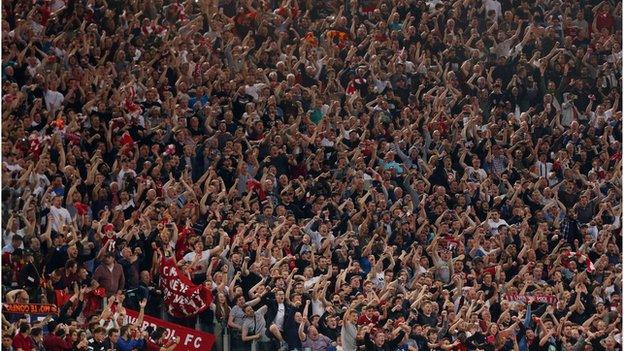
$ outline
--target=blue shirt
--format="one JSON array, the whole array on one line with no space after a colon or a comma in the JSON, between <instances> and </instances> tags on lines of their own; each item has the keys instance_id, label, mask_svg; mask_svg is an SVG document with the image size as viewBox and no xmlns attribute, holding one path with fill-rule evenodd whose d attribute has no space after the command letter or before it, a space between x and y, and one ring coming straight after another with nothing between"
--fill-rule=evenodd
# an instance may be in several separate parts
<instances>
[{"instance_id":1,"label":"blue shirt","mask_svg":"<svg viewBox=\"0 0 624 351\"><path fill-rule=\"evenodd\" d=\"M393 169L398 173L396 174L402 174L404 171L400 164L395 161L387 162L386 162L382 160L380 163L386 170Z\"/></svg>"},{"instance_id":2,"label":"blue shirt","mask_svg":"<svg viewBox=\"0 0 624 351\"><path fill-rule=\"evenodd\" d=\"M189 99L189 103L188 107L192 109L196 102L200 102L201 105L204 106L209 102L209 100L208 96L204 95L200 97L192 97Z\"/></svg>"},{"instance_id":3,"label":"blue shirt","mask_svg":"<svg viewBox=\"0 0 624 351\"><path fill-rule=\"evenodd\" d=\"M131 351L134 349L142 349L144 344L144 340L136 340L138 339L130 340L125 340L121 337L119 337L117 344L118 349L121 351Z\"/></svg>"},{"instance_id":4,"label":"blue shirt","mask_svg":"<svg viewBox=\"0 0 624 351\"><path fill-rule=\"evenodd\" d=\"M372 267L371 263L370 262L367 257L363 257L359 260L361 268L362 268L363 272L367 274L371 271Z\"/></svg>"},{"instance_id":5,"label":"blue shirt","mask_svg":"<svg viewBox=\"0 0 624 351\"><path fill-rule=\"evenodd\" d=\"M63 187L58 187L60 188L55 188L51 191L57 196L64 196L65 192Z\"/></svg>"}]
</instances>

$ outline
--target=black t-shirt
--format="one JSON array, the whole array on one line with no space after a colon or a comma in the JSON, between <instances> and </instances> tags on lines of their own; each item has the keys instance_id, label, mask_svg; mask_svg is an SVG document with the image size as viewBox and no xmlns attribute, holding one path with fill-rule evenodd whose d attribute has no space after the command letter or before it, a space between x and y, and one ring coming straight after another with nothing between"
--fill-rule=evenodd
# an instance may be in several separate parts
<instances>
[{"instance_id":1,"label":"black t-shirt","mask_svg":"<svg viewBox=\"0 0 624 351\"><path fill-rule=\"evenodd\" d=\"M232 0L227 0L227 1L223 3L222 7L223 9L223 13L230 18L236 16L236 2Z\"/></svg>"},{"instance_id":2,"label":"black t-shirt","mask_svg":"<svg viewBox=\"0 0 624 351\"><path fill-rule=\"evenodd\" d=\"M435 327L436 326L438 321L436 316L433 314L429 315L431 316L426 316L421 310L417 317L417 321L418 325Z\"/></svg>"},{"instance_id":3,"label":"black t-shirt","mask_svg":"<svg viewBox=\"0 0 624 351\"><path fill-rule=\"evenodd\" d=\"M311 262L300 258L297 258L295 264L298 270L298 272L303 272L303 271L306 267L310 266Z\"/></svg>"},{"instance_id":4,"label":"black t-shirt","mask_svg":"<svg viewBox=\"0 0 624 351\"><path fill-rule=\"evenodd\" d=\"M489 96L490 102L493 105L500 105L504 104L505 98L505 96L503 92L502 91L498 92L493 91Z\"/></svg>"},{"instance_id":5,"label":"black t-shirt","mask_svg":"<svg viewBox=\"0 0 624 351\"><path fill-rule=\"evenodd\" d=\"M288 159L286 155L284 154L280 154L275 157L271 157L270 162L270 164L276 167L278 174L279 175L284 174L288 174L289 172L289 168Z\"/></svg>"},{"instance_id":6,"label":"black t-shirt","mask_svg":"<svg viewBox=\"0 0 624 351\"><path fill-rule=\"evenodd\" d=\"M162 107L162 104L157 101L143 101L145 102L141 102L140 104L144 110L147 110L153 107Z\"/></svg>"},{"instance_id":7,"label":"black t-shirt","mask_svg":"<svg viewBox=\"0 0 624 351\"><path fill-rule=\"evenodd\" d=\"M284 338L287 343L291 349L302 349L301 341L298 334L299 324L295 321L294 316L294 312L285 317L284 328Z\"/></svg>"},{"instance_id":8,"label":"black t-shirt","mask_svg":"<svg viewBox=\"0 0 624 351\"><path fill-rule=\"evenodd\" d=\"M241 279L241 286L246 295L248 295L249 290L254 286L259 283L262 279L260 276L253 272L248 272L250 273L246 276L242 276ZM246 296L247 299L250 296Z\"/></svg>"},{"instance_id":9,"label":"black t-shirt","mask_svg":"<svg viewBox=\"0 0 624 351\"><path fill-rule=\"evenodd\" d=\"M48 262L46 266L46 272L52 272L57 269L63 267L68 258L67 252L67 248L62 249L58 247L51 250L53 251L48 255Z\"/></svg>"},{"instance_id":10,"label":"black t-shirt","mask_svg":"<svg viewBox=\"0 0 624 351\"><path fill-rule=\"evenodd\" d=\"M107 340L100 342L98 342L94 339L90 339L88 346L88 351L106 351L110 348L107 348L107 346L105 342Z\"/></svg>"},{"instance_id":11,"label":"black t-shirt","mask_svg":"<svg viewBox=\"0 0 624 351\"><path fill-rule=\"evenodd\" d=\"M26 84L28 79L27 70L28 65L25 63L21 64L23 65L15 65L13 66L14 72L14 80L20 87Z\"/></svg>"},{"instance_id":12,"label":"black t-shirt","mask_svg":"<svg viewBox=\"0 0 624 351\"><path fill-rule=\"evenodd\" d=\"M305 71L305 67L301 64L301 85L308 88L312 87L313 85L317 85L319 84L318 80L314 77L308 75Z\"/></svg>"},{"instance_id":13,"label":"black t-shirt","mask_svg":"<svg viewBox=\"0 0 624 351\"><path fill-rule=\"evenodd\" d=\"M340 336L340 328L336 327L337 328L332 328L328 327L325 323L325 321L322 317L323 324L322 322L319 329L321 333L329 338L333 341L337 341L337 340Z\"/></svg>"}]
</instances>

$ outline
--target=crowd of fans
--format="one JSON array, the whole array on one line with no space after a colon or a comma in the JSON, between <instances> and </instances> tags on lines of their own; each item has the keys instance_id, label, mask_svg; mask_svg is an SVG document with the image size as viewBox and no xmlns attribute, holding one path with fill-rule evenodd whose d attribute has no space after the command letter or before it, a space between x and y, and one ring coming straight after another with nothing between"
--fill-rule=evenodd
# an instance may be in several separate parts
<instances>
[{"instance_id":1,"label":"crowd of fans","mask_svg":"<svg viewBox=\"0 0 624 351\"><path fill-rule=\"evenodd\" d=\"M2 350L174 350L179 340L166 338L162 329L140 330L140 323L123 324L126 308L215 334L215 350L411 351L434 350L622 350L622 221L621 2L538 0L353 0L347 1L279 0L2 0L2 294L3 302L59 304L60 314L48 317L2 313ZM210 308L194 316L173 319L164 305L158 267L162 258L172 258L191 280L214 291Z\"/></svg>"}]
</instances>

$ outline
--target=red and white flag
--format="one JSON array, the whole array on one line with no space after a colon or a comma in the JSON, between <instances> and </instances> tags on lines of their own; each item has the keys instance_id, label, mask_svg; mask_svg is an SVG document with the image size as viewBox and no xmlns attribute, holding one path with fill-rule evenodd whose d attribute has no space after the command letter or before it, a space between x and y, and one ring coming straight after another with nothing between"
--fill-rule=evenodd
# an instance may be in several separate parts
<instances>
[{"instance_id":1,"label":"red and white flag","mask_svg":"<svg viewBox=\"0 0 624 351\"><path fill-rule=\"evenodd\" d=\"M542 303L555 304L557 301L557 297L553 295L541 294L533 294L535 295L527 294L504 294L503 298L508 301L518 302L522 302L526 303L530 298L535 302Z\"/></svg>"},{"instance_id":2,"label":"red and white flag","mask_svg":"<svg viewBox=\"0 0 624 351\"><path fill-rule=\"evenodd\" d=\"M211 289L204 285L197 285L193 283L185 273L178 268L172 259L163 258L160 265L160 284L164 294L164 301L169 313L173 316L179 318L184 318L193 316L205 310L210 306L212 299L212 294Z\"/></svg>"},{"instance_id":3,"label":"red and white flag","mask_svg":"<svg viewBox=\"0 0 624 351\"><path fill-rule=\"evenodd\" d=\"M568 260L568 263L573 257L574 258L579 262L581 261L585 263L587 272L591 272L595 271L595 267L593 263L590 259L590 258L583 254L579 252L575 252L568 251L564 252L563 257Z\"/></svg>"}]
</instances>

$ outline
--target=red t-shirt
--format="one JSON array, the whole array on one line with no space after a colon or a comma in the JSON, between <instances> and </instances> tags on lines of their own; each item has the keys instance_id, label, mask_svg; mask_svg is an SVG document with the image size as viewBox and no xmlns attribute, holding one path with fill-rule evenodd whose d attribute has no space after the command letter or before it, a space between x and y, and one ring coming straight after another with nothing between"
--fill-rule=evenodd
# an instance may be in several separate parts
<instances>
[{"instance_id":1,"label":"red t-shirt","mask_svg":"<svg viewBox=\"0 0 624 351\"><path fill-rule=\"evenodd\" d=\"M48 335L44 337L43 344L46 350L47 351L53 351L72 350L73 346L72 342L68 340L65 340L56 335Z\"/></svg>"},{"instance_id":2,"label":"red t-shirt","mask_svg":"<svg viewBox=\"0 0 624 351\"><path fill-rule=\"evenodd\" d=\"M30 336L24 336L20 333L19 333L13 338L13 342L12 346L13 346L15 350L21 349L24 351L31 351L33 348L32 340L31 340Z\"/></svg>"},{"instance_id":3,"label":"red t-shirt","mask_svg":"<svg viewBox=\"0 0 624 351\"><path fill-rule=\"evenodd\" d=\"M377 324L379 317L376 315L374 315L370 318L364 314L362 314L358 319L357 323L359 324L357 325L367 325L372 323L373 324Z\"/></svg>"},{"instance_id":4,"label":"red t-shirt","mask_svg":"<svg viewBox=\"0 0 624 351\"><path fill-rule=\"evenodd\" d=\"M43 6L39 7L38 11L41 15L41 19L40 24L44 26L46 26L49 19L51 15L51 11L48 3L47 0Z\"/></svg>"},{"instance_id":5,"label":"red t-shirt","mask_svg":"<svg viewBox=\"0 0 624 351\"><path fill-rule=\"evenodd\" d=\"M150 339L146 341L146 344L145 351L159 351L161 347L155 343Z\"/></svg>"},{"instance_id":6,"label":"red t-shirt","mask_svg":"<svg viewBox=\"0 0 624 351\"><path fill-rule=\"evenodd\" d=\"M604 12L600 11L597 15L597 21L596 26L599 31L600 31L604 28L608 29L610 32L614 25L614 19L609 12Z\"/></svg>"},{"instance_id":7,"label":"red t-shirt","mask_svg":"<svg viewBox=\"0 0 624 351\"><path fill-rule=\"evenodd\" d=\"M187 237L191 232L191 230L186 228L187 227L182 227L178 226L179 235L176 244L176 260L178 261L182 260L187 250L187 243L186 241Z\"/></svg>"}]
</instances>

